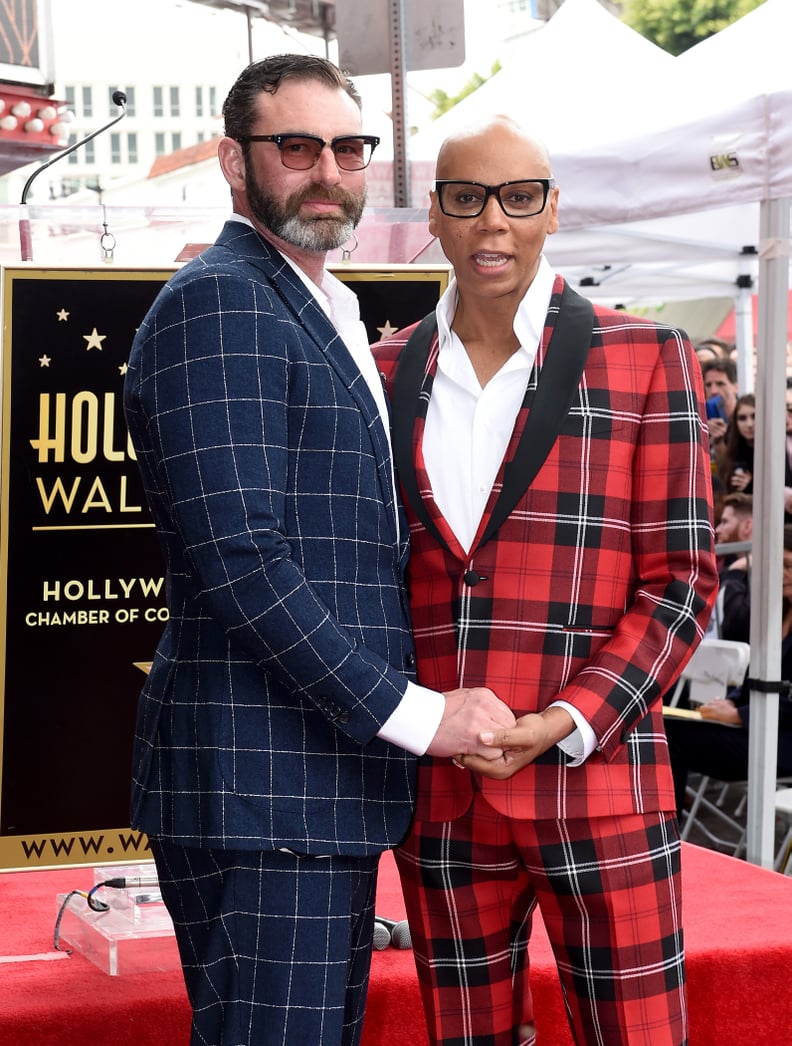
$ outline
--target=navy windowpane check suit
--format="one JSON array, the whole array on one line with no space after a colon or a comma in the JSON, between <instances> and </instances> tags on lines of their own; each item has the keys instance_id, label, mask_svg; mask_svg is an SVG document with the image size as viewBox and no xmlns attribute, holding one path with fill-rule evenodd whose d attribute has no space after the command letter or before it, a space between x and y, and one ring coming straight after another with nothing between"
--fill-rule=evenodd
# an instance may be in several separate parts
<instances>
[{"instance_id":1,"label":"navy windowpane check suit","mask_svg":"<svg viewBox=\"0 0 792 1046\"><path fill-rule=\"evenodd\" d=\"M403 585L407 527L397 525L388 441L370 390L328 318L288 262L247 224L231 221L213 246L170 279L137 333L124 389L127 421L167 567L169 617L141 697L134 749L132 824L155 838L189 848L372 858L399 841L410 823L415 757L375 736L402 698L414 656Z\"/></svg>"}]
</instances>

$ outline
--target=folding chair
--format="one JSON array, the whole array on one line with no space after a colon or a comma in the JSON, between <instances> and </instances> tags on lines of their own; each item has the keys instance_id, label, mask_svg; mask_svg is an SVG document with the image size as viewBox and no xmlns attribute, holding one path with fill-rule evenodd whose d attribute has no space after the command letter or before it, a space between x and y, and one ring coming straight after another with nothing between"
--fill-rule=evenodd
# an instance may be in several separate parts
<instances>
[{"instance_id":1,"label":"folding chair","mask_svg":"<svg viewBox=\"0 0 792 1046\"><path fill-rule=\"evenodd\" d=\"M790 862L792 858L792 786L778 789L775 799L775 810L777 815L786 818L789 823L786 833L781 842L776 854L774 865L774 869L785 874L790 874Z\"/></svg>"},{"instance_id":2,"label":"folding chair","mask_svg":"<svg viewBox=\"0 0 792 1046\"><path fill-rule=\"evenodd\" d=\"M676 708L684 691L685 685L689 684L688 700L692 704L702 704L714 699L724 697L729 689L742 683L748 667L750 652L748 643L711 638L702 640L685 667L667 704Z\"/></svg>"},{"instance_id":3,"label":"folding chair","mask_svg":"<svg viewBox=\"0 0 792 1046\"><path fill-rule=\"evenodd\" d=\"M696 784L688 786L687 792L692 804L684 814L680 835L683 840L687 840L695 826L717 848L731 852L733 856L740 856L746 845L746 830L742 820L746 799L747 782L721 782L721 788L717 798L709 798L707 793L714 782L709 776L701 775ZM688 701L692 705L705 703L713 699L725 697L729 690L742 684L749 665L750 648L747 643L712 638L702 640L683 671L669 703L672 707L676 707L688 683ZM705 813L710 822L714 819L736 833L736 839L727 839L717 834L702 818ZM736 805L732 811L726 806L734 789L738 790Z\"/></svg>"}]
</instances>

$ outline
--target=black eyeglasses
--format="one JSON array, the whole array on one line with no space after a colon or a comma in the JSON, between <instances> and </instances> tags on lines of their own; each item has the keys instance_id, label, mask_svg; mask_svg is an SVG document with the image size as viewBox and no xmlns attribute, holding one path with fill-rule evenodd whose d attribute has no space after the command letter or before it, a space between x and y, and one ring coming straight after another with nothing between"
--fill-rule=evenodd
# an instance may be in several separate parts
<instances>
[{"instance_id":1,"label":"black eyeglasses","mask_svg":"<svg viewBox=\"0 0 792 1046\"><path fill-rule=\"evenodd\" d=\"M368 166L374 149L380 142L380 137L369 135L354 135L338 136L328 142L318 136L292 133L282 133L269 135L248 135L238 139L239 143L252 142L262 142L275 143L279 151L282 164L289 169L298 170L309 170L316 165L325 146L331 149L338 167L343 170L350 171L362 170Z\"/></svg>"},{"instance_id":2,"label":"black eyeglasses","mask_svg":"<svg viewBox=\"0 0 792 1046\"><path fill-rule=\"evenodd\" d=\"M441 211L448 216L462 218L474 218L482 213L490 197L495 196L505 214L510 217L519 218L535 216L543 211L547 201L549 190L555 187L555 178L510 181L491 186L472 181L436 180L433 187L437 194Z\"/></svg>"}]
</instances>

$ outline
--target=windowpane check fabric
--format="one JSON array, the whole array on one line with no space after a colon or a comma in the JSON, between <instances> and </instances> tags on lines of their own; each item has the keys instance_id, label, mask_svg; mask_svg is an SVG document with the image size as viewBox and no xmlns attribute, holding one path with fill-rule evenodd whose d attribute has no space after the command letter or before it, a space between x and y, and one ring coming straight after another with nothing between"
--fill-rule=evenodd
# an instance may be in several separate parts
<instances>
[{"instance_id":1,"label":"windowpane check fabric","mask_svg":"<svg viewBox=\"0 0 792 1046\"><path fill-rule=\"evenodd\" d=\"M271 850L283 845L303 853L371 855L401 839L410 819L415 758L375 737L403 695L415 655L402 586L407 541L398 546L389 443L370 391L335 329L286 261L249 226L229 221L215 244L169 280L134 339L125 386L125 414L167 566L168 620L146 681L139 710L134 753L133 825L186 846Z\"/></svg>"},{"instance_id":2,"label":"windowpane check fabric","mask_svg":"<svg viewBox=\"0 0 792 1046\"><path fill-rule=\"evenodd\" d=\"M192 1046L221 1043L225 1046L283 1046L294 1042L354 1046L361 1038L370 963L378 858L313 858L279 852L215 851L181 847L153 839L152 848L159 869L163 896L172 915L189 997L193 1011Z\"/></svg>"}]
</instances>

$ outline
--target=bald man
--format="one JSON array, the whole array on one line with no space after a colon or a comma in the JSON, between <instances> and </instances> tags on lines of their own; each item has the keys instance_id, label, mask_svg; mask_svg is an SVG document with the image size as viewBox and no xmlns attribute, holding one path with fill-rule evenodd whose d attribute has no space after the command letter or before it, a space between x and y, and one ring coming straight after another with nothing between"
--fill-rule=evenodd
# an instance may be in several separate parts
<instances>
[{"instance_id":1,"label":"bald man","mask_svg":"<svg viewBox=\"0 0 792 1046\"><path fill-rule=\"evenodd\" d=\"M595 305L575 293L542 256L545 241L559 226L559 193L546 149L513 121L500 117L457 133L440 148L428 222L454 268L454 278L433 315L374 348L393 403L394 452L410 523L409 589L420 681L426 687L489 686L512 708L518 726L481 735L506 751L494 762L471 756L420 759L417 804L411 831L397 851L431 1043L524 1046L536 1041L527 956L532 914L538 903L554 951L576 1042L612 1046L682 1046L687 1037L678 826L661 703L704 633L716 594L710 474L701 368L685 333Z\"/></svg>"}]
</instances>

